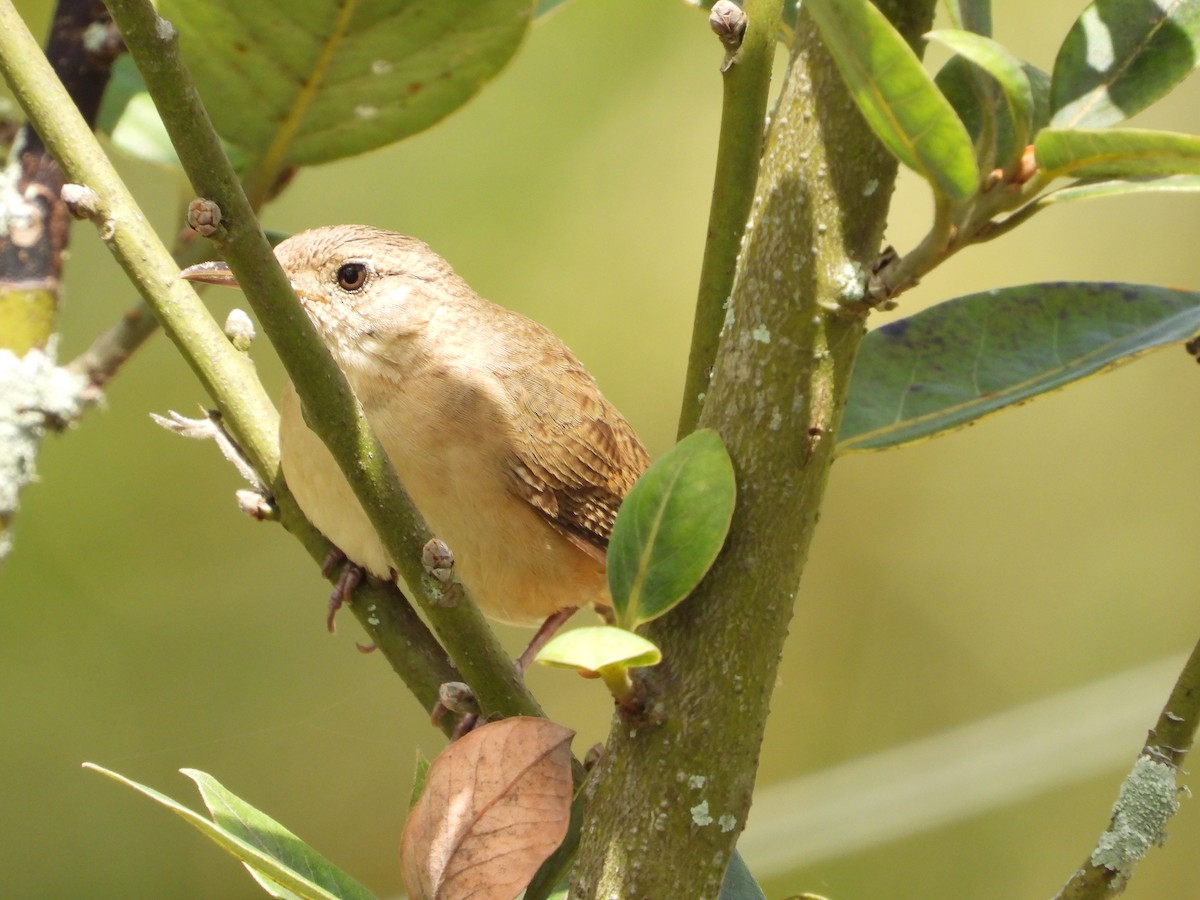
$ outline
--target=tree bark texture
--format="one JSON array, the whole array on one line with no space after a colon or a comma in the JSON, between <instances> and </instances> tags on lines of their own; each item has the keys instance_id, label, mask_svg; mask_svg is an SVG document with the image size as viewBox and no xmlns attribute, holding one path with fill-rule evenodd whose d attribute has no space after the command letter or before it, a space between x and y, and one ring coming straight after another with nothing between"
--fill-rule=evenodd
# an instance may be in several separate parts
<instances>
[{"instance_id":1,"label":"tree bark texture","mask_svg":"<svg viewBox=\"0 0 1200 900\"><path fill-rule=\"evenodd\" d=\"M802 12L778 106L769 125L764 160L714 372L700 424L720 431L735 464L739 494L729 540L708 577L693 596L646 632L663 649L663 662L640 676L648 706L643 716L617 715L603 759L593 776L571 897L601 898L716 897L738 836L746 824L769 704L800 578L816 523L857 347L865 331L865 315L847 312L841 303L861 300L866 278L878 256L897 167L859 114L810 20ZM933 0L897 0L879 5L911 43L930 26Z\"/></svg>"}]
</instances>

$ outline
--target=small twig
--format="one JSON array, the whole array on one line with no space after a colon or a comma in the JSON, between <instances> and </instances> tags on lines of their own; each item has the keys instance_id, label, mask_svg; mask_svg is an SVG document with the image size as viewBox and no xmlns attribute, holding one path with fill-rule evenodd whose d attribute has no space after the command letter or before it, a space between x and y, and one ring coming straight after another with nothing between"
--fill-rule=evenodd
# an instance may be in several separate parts
<instances>
[{"instance_id":1,"label":"small twig","mask_svg":"<svg viewBox=\"0 0 1200 900\"><path fill-rule=\"evenodd\" d=\"M1050 205L1046 200L1046 195L1039 196L1051 181L1040 174L1021 187L1020 192L1015 197L1016 203L1009 207L1016 209L1002 219L991 219L975 232L974 243L980 243L990 241L1007 233Z\"/></svg>"},{"instance_id":2,"label":"small twig","mask_svg":"<svg viewBox=\"0 0 1200 900\"><path fill-rule=\"evenodd\" d=\"M1035 197L1053 180L1037 171L1029 147L1016 171L1009 176L997 170L984 180L976 194L965 202L954 203L940 194L935 199L935 219L930 231L917 247L902 257L878 261L868 295L863 302L855 300L845 305L853 311L861 310L864 301L869 306L892 308L899 295L917 285L924 275L966 247L991 240L1008 231L1044 207ZM1012 210L1017 211L998 221L996 216Z\"/></svg>"},{"instance_id":3,"label":"small twig","mask_svg":"<svg viewBox=\"0 0 1200 900\"><path fill-rule=\"evenodd\" d=\"M1200 720L1200 646L1198 642L1185 664L1131 772L1122 785L1109 825L1088 858L1056 896L1056 900L1096 900L1115 896L1124 890L1136 864L1152 846L1160 845L1165 838L1165 825L1178 808L1178 794L1185 789L1178 787L1177 777L1188 752L1194 742Z\"/></svg>"},{"instance_id":4,"label":"small twig","mask_svg":"<svg viewBox=\"0 0 1200 900\"><path fill-rule=\"evenodd\" d=\"M902 257L897 257L890 246L876 262L863 299L855 299L843 304L851 311L861 311L863 306L878 307L893 303L896 297L919 282L920 277L953 252L958 230L954 220L954 207L948 199L938 194L935 200L935 214L933 226L918 246Z\"/></svg>"},{"instance_id":5,"label":"small twig","mask_svg":"<svg viewBox=\"0 0 1200 900\"><path fill-rule=\"evenodd\" d=\"M132 356L160 326L151 306L143 300L126 311L115 324L97 337L87 349L67 364L67 368L87 378L94 387L103 388L121 369ZM211 258L211 248L205 243L195 240L178 240L174 257L180 268ZM96 220L92 214L89 219Z\"/></svg>"},{"instance_id":6,"label":"small twig","mask_svg":"<svg viewBox=\"0 0 1200 900\"><path fill-rule=\"evenodd\" d=\"M204 417L197 419L190 419L170 409L167 417L151 413L150 417L156 424L173 433L188 438L213 441L223 456L248 483L254 489L264 494L268 494L268 488L233 437L224 428L219 411L213 410L202 410Z\"/></svg>"}]
</instances>

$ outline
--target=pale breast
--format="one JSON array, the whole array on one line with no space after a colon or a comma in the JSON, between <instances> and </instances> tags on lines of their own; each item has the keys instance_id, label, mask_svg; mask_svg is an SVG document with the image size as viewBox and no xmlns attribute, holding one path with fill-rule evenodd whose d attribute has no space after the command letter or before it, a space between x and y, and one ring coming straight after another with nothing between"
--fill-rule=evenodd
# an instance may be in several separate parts
<instances>
[{"instance_id":1,"label":"pale breast","mask_svg":"<svg viewBox=\"0 0 1200 900\"><path fill-rule=\"evenodd\" d=\"M280 407L280 438L281 464L286 481L301 508L314 525L350 559L377 577L388 580L393 563L332 456L319 437L308 428L304 421L299 398L290 380L284 387Z\"/></svg>"},{"instance_id":2,"label":"pale breast","mask_svg":"<svg viewBox=\"0 0 1200 900\"><path fill-rule=\"evenodd\" d=\"M503 450L508 440L486 395L454 385L451 374L408 380L403 387L363 398L367 417L393 463L404 486L435 535L445 541L455 554L457 573L483 611L495 620L532 625L561 608L609 603L603 563L587 555L551 527L532 507L509 490L501 468L509 457ZM284 474L300 505L316 526L353 560L378 577L388 578L392 562L326 447L304 424L298 398L289 384L281 408L281 446Z\"/></svg>"}]
</instances>

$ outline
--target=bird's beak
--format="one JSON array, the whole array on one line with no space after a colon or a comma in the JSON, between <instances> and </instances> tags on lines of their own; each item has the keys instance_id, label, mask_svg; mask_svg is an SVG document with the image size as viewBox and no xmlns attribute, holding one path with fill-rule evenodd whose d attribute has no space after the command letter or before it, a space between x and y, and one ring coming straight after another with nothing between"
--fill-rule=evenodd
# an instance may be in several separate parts
<instances>
[{"instance_id":1,"label":"bird's beak","mask_svg":"<svg viewBox=\"0 0 1200 900\"><path fill-rule=\"evenodd\" d=\"M239 287L237 280L224 262L216 261L210 261L191 266L184 269L180 272L180 277L190 281L229 287Z\"/></svg>"}]
</instances>

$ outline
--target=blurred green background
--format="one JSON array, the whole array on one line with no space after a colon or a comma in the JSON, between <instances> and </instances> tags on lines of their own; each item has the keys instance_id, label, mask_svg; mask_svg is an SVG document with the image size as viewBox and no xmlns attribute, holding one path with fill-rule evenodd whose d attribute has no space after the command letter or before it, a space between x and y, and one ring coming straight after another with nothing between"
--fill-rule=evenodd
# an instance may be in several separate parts
<instances>
[{"instance_id":1,"label":"blurred green background","mask_svg":"<svg viewBox=\"0 0 1200 900\"><path fill-rule=\"evenodd\" d=\"M158 336L110 387L107 408L43 447L39 483L25 493L14 554L0 571L0 897L262 897L241 866L167 812L79 766L89 759L198 805L179 767L201 768L284 823L383 897L400 892L396 853L416 745L432 756L441 742L381 659L356 653L357 625L344 614L336 638L322 627L328 587L284 531L240 517L232 501L239 480L212 448L173 437L150 423L148 412L194 411L206 398L171 346ZM1200 558L1195 505L1200 474L1200 371L1181 349L1173 349L934 442L884 454L848 457L837 464L793 624L762 757L759 788L913 740L1188 649L1200 631ZM434 129L396 147L302 174L266 215L266 226L292 232L315 224L358 221L417 235L431 243L484 295L549 325L578 353L657 456L673 441L707 209L720 97L719 50L701 14L674 0L576 0L537 24L514 62L468 106ZM808 889L840 899L1049 897L1073 871L1105 825L1119 782L1166 695L1170 679L1144 697L1145 712L1104 775L1054 780L1053 788L880 846L777 871L763 884L772 898ZM1004 239L959 255L904 298L899 314L975 289L1043 280L1102 278L1200 288L1200 199L1156 196L1070 205L1046 212ZM70 358L132 302L132 292L89 226L76 226L62 316L63 358ZM1200 807L1186 800L1165 849L1155 850L1134 877L1130 898L1200 898ZM997 5L996 36L1046 70L1082 2L1024 0ZM565 672L534 671L529 679L554 717L578 730L577 751L605 737L611 708L603 690ZM121 168L163 235L174 234L182 191L171 174L123 159ZM887 238L903 252L919 239L930 215L925 188L904 178ZM1200 133L1200 88L1194 79L1134 124ZM49 3L18 2L36 34L45 33ZM273 391L280 372L265 343L255 357ZM238 297L210 294L219 320ZM528 634L507 629L506 642L516 653Z\"/></svg>"}]
</instances>

